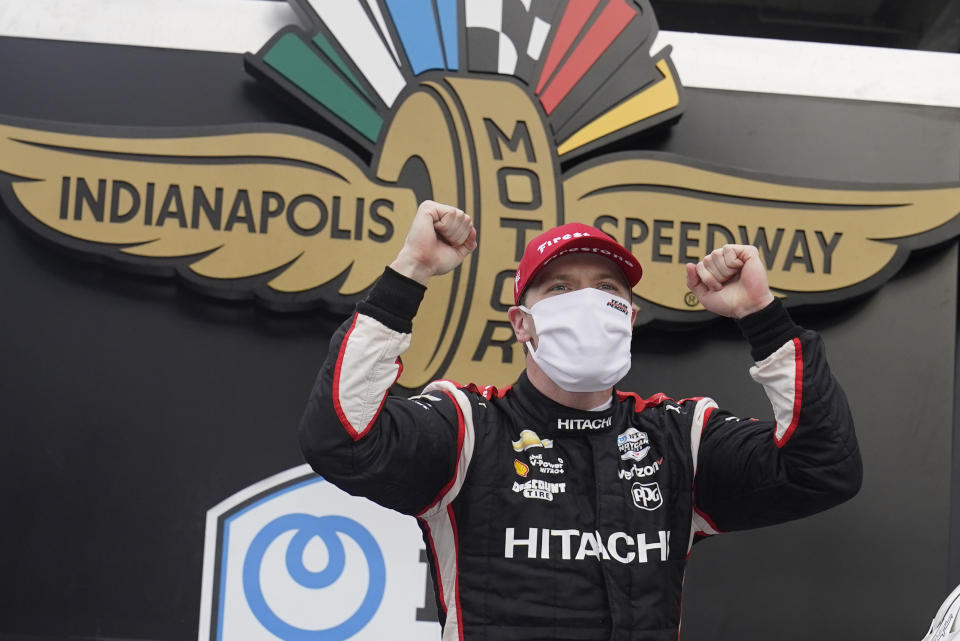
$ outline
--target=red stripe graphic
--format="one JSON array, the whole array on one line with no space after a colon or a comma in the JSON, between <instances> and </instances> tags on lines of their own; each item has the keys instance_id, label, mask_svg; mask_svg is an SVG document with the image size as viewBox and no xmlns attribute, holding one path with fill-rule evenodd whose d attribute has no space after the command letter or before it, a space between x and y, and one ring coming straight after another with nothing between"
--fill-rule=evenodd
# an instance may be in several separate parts
<instances>
[{"instance_id":1,"label":"red stripe graphic","mask_svg":"<svg viewBox=\"0 0 960 641\"><path fill-rule=\"evenodd\" d=\"M357 436L356 440L362 439L369 431L379 416L389 396L389 385L384 392L383 397L377 410L365 427ZM398 380L403 370L403 366L399 357L394 361L398 366L398 370L393 382L391 383L391 387Z\"/></svg>"},{"instance_id":2,"label":"red stripe graphic","mask_svg":"<svg viewBox=\"0 0 960 641\"><path fill-rule=\"evenodd\" d=\"M447 607L444 594L444 589L442 577L439 566L439 560L437 554L435 545L429 525L426 521L422 521L427 534L427 541L430 547L429 555L431 555L433 562L432 564L435 572L437 593L439 595L440 605L443 611L442 614L446 616Z\"/></svg>"},{"instance_id":3,"label":"red stripe graphic","mask_svg":"<svg viewBox=\"0 0 960 641\"><path fill-rule=\"evenodd\" d=\"M345 335L340 347L334 371L333 380L333 400L335 412L341 424L350 437L357 442L360 438L358 431L351 425L344 412L340 402L340 382L342 365L345 353L348 343L357 321L357 314L354 314L353 322Z\"/></svg>"},{"instance_id":4,"label":"red stripe graphic","mask_svg":"<svg viewBox=\"0 0 960 641\"><path fill-rule=\"evenodd\" d=\"M704 412L700 430L701 436L705 431L705 429L711 415L716 407L708 407ZM697 472L694 470L694 474Z\"/></svg>"},{"instance_id":5,"label":"red stripe graphic","mask_svg":"<svg viewBox=\"0 0 960 641\"><path fill-rule=\"evenodd\" d=\"M548 88L539 95L547 115L552 112L636 15L635 10L628 5L625 0L611 0L599 17L550 83Z\"/></svg>"},{"instance_id":6,"label":"red stripe graphic","mask_svg":"<svg viewBox=\"0 0 960 641\"><path fill-rule=\"evenodd\" d=\"M791 422L780 439L775 439L778 447L783 447L791 438L799 422L800 415L802 404L803 359L802 358L802 345L799 338L793 338L795 353L794 403Z\"/></svg>"},{"instance_id":7,"label":"red stripe graphic","mask_svg":"<svg viewBox=\"0 0 960 641\"><path fill-rule=\"evenodd\" d=\"M644 411L645 409L655 407L666 402L675 402L671 398L662 393L657 393L645 399L640 397L637 393L629 392L616 391L617 398L621 401L632 399L634 400L634 412L637 413Z\"/></svg>"},{"instance_id":8,"label":"red stripe graphic","mask_svg":"<svg viewBox=\"0 0 960 641\"><path fill-rule=\"evenodd\" d=\"M457 463L453 474L451 478L429 505L416 516L421 517L427 512L437 505L447 493L456 481L461 461L461 457L465 436L465 420L459 404L450 392L443 390L443 393L449 397L457 413L458 427L457 452Z\"/></svg>"},{"instance_id":9,"label":"red stripe graphic","mask_svg":"<svg viewBox=\"0 0 960 641\"><path fill-rule=\"evenodd\" d=\"M354 441L359 441L367 434L379 416L388 398L389 386L384 390L382 398L377 410L370 420L361 428L352 425L343 410L340 400L340 384L342 368L346 350L351 336L357 324L358 317L356 313L352 323L341 344L334 371L333 382L333 403L336 414L343 428ZM393 382L399 379L403 369L402 361L398 357L395 362L398 366L398 370Z\"/></svg>"},{"instance_id":10,"label":"red stripe graphic","mask_svg":"<svg viewBox=\"0 0 960 641\"><path fill-rule=\"evenodd\" d=\"M539 94L548 80L579 33L581 28L586 22L598 4L600 0L580 0L568 3L547 57L535 92Z\"/></svg>"},{"instance_id":11,"label":"red stripe graphic","mask_svg":"<svg viewBox=\"0 0 960 641\"><path fill-rule=\"evenodd\" d=\"M458 636L459 641L464 641L463 631L462 610L460 599L459 580L459 538L454 511L452 505L447 505L447 511L450 522L454 540L454 550L456 562L455 585L455 602L457 620Z\"/></svg>"},{"instance_id":12,"label":"red stripe graphic","mask_svg":"<svg viewBox=\"0 0 960 641\"><path fill-rule=\"evenodd\" d=\"M694 510L700 517L704 519L707 523L716 533L721 534L724 532L719 529L711 517L702 511L694 505ZM704 532L703 534L708 534Z\"/></svg>"}]
</instances>

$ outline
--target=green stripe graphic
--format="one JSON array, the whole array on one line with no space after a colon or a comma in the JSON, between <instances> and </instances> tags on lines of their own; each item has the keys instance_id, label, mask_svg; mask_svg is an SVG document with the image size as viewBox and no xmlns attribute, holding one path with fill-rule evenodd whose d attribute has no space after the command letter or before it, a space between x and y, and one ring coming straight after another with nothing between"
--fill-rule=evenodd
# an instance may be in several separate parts
<instances>
[{"instance_id":1,"label":"green stripe graphic","mask_svg":"<svg viewBox=\"0 0 960 641\"><path fill-rule=\"evenodd\" d=\"M356 77L351 71L341 56L337 52L328 39L324 37L322 33L318 33L313 37L313 42L323 53L329 60L335 64L340 71L369 101L370 97Z\"/></svg>"},{"instance_id":2,"label":"green stripe graphic","mask_svg":"<svg viewBox=\"0 0 960 641\"><path fill-rule=\"evenodd\" d=\"M288 33L280 38L263 57L263 61L347 123L368 140L375 142L383 125L383 120L366 100L327 61L316 54L309 45L294 34Z\"/></svg>"}]
</instances>

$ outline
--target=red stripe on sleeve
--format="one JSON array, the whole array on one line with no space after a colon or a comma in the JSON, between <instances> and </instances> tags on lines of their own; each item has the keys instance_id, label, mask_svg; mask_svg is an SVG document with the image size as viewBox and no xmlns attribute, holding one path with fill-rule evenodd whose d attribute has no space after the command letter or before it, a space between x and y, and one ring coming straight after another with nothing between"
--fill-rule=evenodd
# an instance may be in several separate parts
<instances>
[{"instance_id":1,"label":"red stripe on sleeve","mask_svg":"<svg viewBox=\"0 0 960 641\"><path fill-rule=\"evenodd\" d=\"M346 333L340 347L334 371L333 380L333 403L336 414L342 426L348 434L355 442L361 438L358 430L350 423L344 412L340 402L340 382L342 366L348 342L356 325L357 319L357 314L354 314L353 320L349 329Z\"/></svg>"},{"instance_id":2,"label":"red stripe on sleeve","mask_svg":"<svg viewBox=\"0 0 960 641\"><path fill-rule=\"evenodd\" d=\"M378 418L389 395L389 387L383 392L383 396L376 412L367 424L361 430L351 424L344 411L340 401L340 383L342 367L348 342L356 325L358 317L355 313L352 323L341 344L334 370L333 383L333 403L336 414L342 426L354 442L361 440L369 431ZM395 362L398 366L398 371L393 383L397 381L403 369L402 363L398 357Z\"/></svg>"},{"instance_id":3,"label":"red stripe on sleeve","mask_svg":"<svg viewBox=\"0 0 960 641\"><path fill-rule=\"evenodd\" d=\"M360 440L368 433L378 418L389 396L389 387L384 392L383 397L377 410L369 422L354 440ZM393 382L391 385L397 381L402 373L403 369L402 363L399 357L398 357L395 362L398 366L398 370Z\"/></svg>"},{"instance_id":4,"label":"red stripe on sleeve","mask_svg":"<svg viewBox=\"0 0 960 641\"><path fill-rule=\"evenodd\" d=\"M802 345L799 338L794 338L793 341L795 352L795 366L794 399L793 410L791 422L780 439L776 441L778 448L782 448L790 439L798 426L802 405L803 362Z\"/></svg>"}]
</instances>

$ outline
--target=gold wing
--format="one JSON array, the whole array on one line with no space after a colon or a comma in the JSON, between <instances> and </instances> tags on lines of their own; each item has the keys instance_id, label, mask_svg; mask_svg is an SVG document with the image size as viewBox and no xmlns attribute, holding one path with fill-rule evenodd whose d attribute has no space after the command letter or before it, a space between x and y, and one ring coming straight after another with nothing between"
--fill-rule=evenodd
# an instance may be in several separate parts
<instances>
[{"instance_id":1,"label":"gold wing","mask_svg":"<svg viewBox=\"0 0 960 641\"><path fill-rule=\"evenodd\" d=\"M599 225L633 250L644 267L644 275L634 294L669 311L697 311L703 309L686 289L683 263L693 261L726 242L756 244L767 265L771 287L790 304L836 300L872 290L891 277L913 249L942 242L960 234L960 186L880 187L854 185L796 185L746 174L736 175L689 164L662 154L621 154L595 161L564 176L566 220Z\"/></svg>"},{"instance_id":2,"label":"gold wing","mask_svg":"<svg viewBox=\"0 0 960 641\"><path fill-rule=\"evenodd\" d=\"M182 275L235 288L237 279L253 278L275 295L303 295L340 277L339 294L354 294L367 288L382 271L382 266L399 250L416 205L412 191L371 179L350 151L308 132L290 128L271 131L176 137L157 131L145 136L126 136L121 128L100 130L103 135L78 135L0 123L0 169L9 178L3 192L8 205L24 222L53 241L132 264L175 265Z\"/></svg>"}]
</instances>

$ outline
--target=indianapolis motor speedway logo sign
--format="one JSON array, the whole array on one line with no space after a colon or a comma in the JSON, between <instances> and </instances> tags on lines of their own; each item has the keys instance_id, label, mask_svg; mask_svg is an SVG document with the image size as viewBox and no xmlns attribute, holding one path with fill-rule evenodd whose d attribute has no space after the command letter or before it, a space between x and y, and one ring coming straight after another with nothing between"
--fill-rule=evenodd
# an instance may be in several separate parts
<instances>
[{"instance_id":1,"label":"indianapolis motor speedway logo sign","mask_svg":"<svg viewBox=\"0 0 960 641\"><path fill-rule=\"evenodd\" d=\"M770 273L771 285L788 306L833 302L876 289L898 270L912 250L943 242L959 234L960 187L956 185L861 185L789 180L729 169L671 155L635 150L603 154L604 149L637 133L674 122L683 111L683 91L667 50L650 52L658 28L647 0L554 1L550 0L302 0L293 3L307 28L286 27L245 61L250 74L311 109L350 144L343 144L309 129L271 125L185 130L65 126L0 118L0 196L8 210L35 233L57 245L135 269L174 274L215 297L249 299L279 311L321 306L344 314L398 252L419 200L428 198L455 205L471 214L479 231L479 247L458 270L431 282L399 383L414 389L437 377L505 384L513 381L523 361L506 317L515 269L525 243L543 229L573 221L595 225L615 237L641 259L646 273L634 291L640 322L701 322L710 316L685 287L683 265L730 241L757 245Z\"/></svg>"}]
</instances>

